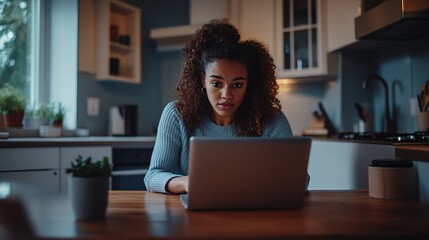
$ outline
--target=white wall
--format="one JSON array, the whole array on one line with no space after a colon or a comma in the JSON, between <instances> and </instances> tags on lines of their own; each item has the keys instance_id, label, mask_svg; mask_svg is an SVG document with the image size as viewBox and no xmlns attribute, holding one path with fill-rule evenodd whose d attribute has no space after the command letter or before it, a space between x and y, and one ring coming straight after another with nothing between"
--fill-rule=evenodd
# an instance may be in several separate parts
<instances>
[{"instance_id":1,"label":"white wall","mask_svg":"<svg viewBox=\"0 0 429 240\"><path fill-rule=\"evenodd\" d=\"M51 102L61 102L67 111L64 121L64 127L72 129L76 128L77 96L78 51L78 0L52 0L50 3L50 40L49 50L50 54L49 78L50 80L50 96L49 98Z\"/></svg>"},{"instance_id":2,"label":"white wall","mask_svg":"<svg viewBox=\"0 0 429 240\"><path fill-rule=\"evenodd\" d=\"M278 97L281 102L283 111L287 117L291 125L294 136L302 135L303 130L309 127L313 112L316 111L321 112L317 103L322 102L333 125L338 129L340 125L341 118L340 109L340 103L338 93L339 82L335 81L328 82L326 81L319 81L317 82L305 83L286 85L280 85Z\"/></svg>"},{"instance_id":3,"label":"white wall","mask_svg":"<svg viewBox=\"0 0 429 240\"><path fill-rule=\"evenodd\" d=\"M295 85L280 85L278 97L281 102L282 106L282 110L288 118L290 124L294 135L297 136L301 135L303 130L309 126L310 120L312 116L312 111L318 109L318 101L321 101L320 93L316 87L312 87L314 88L309 91L317 93L313 97L309 92L305 91L296 91L299 89L303 89L303 86Z\"/></svg>"}]
</instances>

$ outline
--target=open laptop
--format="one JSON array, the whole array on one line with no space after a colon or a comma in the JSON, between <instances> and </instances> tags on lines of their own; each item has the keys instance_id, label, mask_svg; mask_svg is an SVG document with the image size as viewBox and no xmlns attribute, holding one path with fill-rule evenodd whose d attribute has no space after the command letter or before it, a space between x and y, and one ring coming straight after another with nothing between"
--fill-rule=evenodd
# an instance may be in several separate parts
<instances>
[{"instance_id":1,"label":"open laptop","mask_svg":"<svg viewBox=\"0 0 429 240\"><path fill-rule=\"evenodd\" d=\"M307 174L307 169L311 144L311 138L298 137L287 139L264 138L258 137L241 137L228 139L191 137L189 155L189 193L180 195L183 205L190 210L222 210L233 209L237 210L244 209L250 210L265 209L287 209L300 208L303 203Z\"/></svg>"}]
</instances>

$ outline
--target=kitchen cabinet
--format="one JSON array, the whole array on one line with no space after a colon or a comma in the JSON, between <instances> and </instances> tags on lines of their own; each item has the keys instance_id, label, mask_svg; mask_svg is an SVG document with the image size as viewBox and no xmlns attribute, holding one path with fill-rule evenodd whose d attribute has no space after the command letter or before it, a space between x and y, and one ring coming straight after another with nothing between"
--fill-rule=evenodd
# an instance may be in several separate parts
<instances>
[{"instance_id":1,"label":"kitchen cabinet","mask_svg":"<svg viewBox=\"0 0 429 240\"><path fill-rule=\"evenodd\" d=\"M87 157L91 157L93 162L94 161L102 160L105 156L109 158L110 163L112 164L112 148L109 146L100 146L82 147L61 147L60 158L60 173L61 171L60 178L60 193L68 193L68 182L69 176L66 172L66 169L70 167L72 161L73 163L80 154L85 160Z\"/></svg>"},{"instance_id":2,"label":"kitchen cabinet","mask_svg":"<svg viewBox=\"0 0 429 240\"><path fill-rule=\"evenodd\" d=\"M0 182L7 182L11 183L12 192L15 192L21 195L28 195L38 193L44 193L49 194L58 193L60 188L59 181L60 176L59 169L59 148L53 147L47 148L4 148L0 149Z\"/></svg>"},{"instance_id":3,"label":"kitchen cabinet","mask_svg":"<svg viewBox=\"0 0 429 240\"><path fill-rule=\"evenodd\" d=\"M110 146L98 146L84 147L80 146L78 147L60 147L38 148L4 148L0 149L0 182L8 182L12 183L12 191L21 194L34 194L38 192L46 193L50 194L67 193L68 185L68 175L65 170L70 167L72 162L80 155L84 158L91 157L93 161L99 161L106 155L112 162L112 150Z\"/></svg>"},{"instance_id":4,"label":"kitchen cabinet","mask_svg":"<svg viewBox=\"0 0 429 240\"><path fill-rule=\"evenodd\" d=\"M355 26L354 19L359 16L360 12L361 0L325 0L326 4L326 19L327 29L326 33L327 37L327 51L330 52L338 50L342 48L350 45L358 41L355 37Z\"/></svg>"},{"instance_id":5,"label":"kitchen cabinet","mask_svg":"<svg viewBox=\"0 0 429 240\"><path fill-rule=\"evenodd\" d=\"M274 15L275 9L275 0L266 0L262 1L258 0L239 0L239 1L232 2L236 4L231 6L231 9L235 9L239 13L231 14L231 20L239 29L242 39L254 39L260 41L265 44L268 48L271 55L274 55L275 43L274 33L275 19Z\"/></svg>"},{"instance_id":6,"label":"kitchen cabinet","mask_svg":"<svg viewBox=\"0 0 429 240\"><path fill-rule=\"evenodd\" d=\"M104 81L116 81L128 83L137 84L141 82L140 74L141 64L141 56L140 12L139 8L133 6L117 0L98 0L95 7L97 15L96 24L96 44L97 49L96 64L96 79Z\"/></svg>"},{"instance_id":7,"label":"kitchen cabinet","mask_svg":"<svg viewBox=\"0 0 429 240\"><path fill-rule=\"evenodd\" d=\"M297 0L271 0L265 1L249 0L239 2L237 18L233 19L240 30L242 34L243 39L256 39L263 42L268 47L277 67L276 72L278 78L297 78L321 76L328 75L328 57L326 49L326 26L324 16L326 5L324 1L316 0L299 1Z\"/></svg>"},{"instance_id":8,"label":"kitchen cabinet","mask_svg":"<svg viewBox=\"0 0 429 240\"><path fill-rule=\"evenodd\" d=\"M327 74L327 57L325 44L326 42L324 29L325 25L322 18L323 6L321 0L309 0L305 1L291 0L276 0L275 26L276 38L275 36L276 46L275 57L277 64L277 75L281 78L308 77L313 76L318 76Z\"/></svg>"},{"instance_id":9,"label":"kitchen cabinet","mask_svg":"<svg viewBox=\"0 0 429 240\"><path fill-rule=\"evenodd\" d=\"M136 189L144 186L143 179L148 167L155 140L154 136L148 137L96 137L74 138L10 138L0 142L0 196L1 194L2 182L18 182L20 186L30 186L23 189L19 189L18 193L25 193L29 190L44 192L49 190L49 193L68 193L68 180L70 175L66 174L66 169L70 167L72 162L80 155L84 158L91 157L93 161L101 160L104 156L108 157L113 166L112 179L112 188L123 190L132 188Z\"/></svg>"}]
</instances>

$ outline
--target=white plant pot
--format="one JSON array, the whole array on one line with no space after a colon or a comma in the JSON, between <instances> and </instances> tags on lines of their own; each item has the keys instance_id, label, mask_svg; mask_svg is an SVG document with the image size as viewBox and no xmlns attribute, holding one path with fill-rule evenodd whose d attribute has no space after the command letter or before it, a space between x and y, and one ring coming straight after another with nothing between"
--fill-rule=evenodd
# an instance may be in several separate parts
<instances>
[{"instance_id":1,"label":"white plant pot","mask_svg":"<svg viewBox=\"0 0 429 240\"><path fill-rule=\"evenodd\" d=\"M105 218L108 204L109 177L71 177L70 182L70 191L73 209L77 220L101 220Z\"/></svg>"},{"instance_id":2,"label":"white plant pot","mask_svg":"<svg viewBox=\"0 0 429 240\"><path fill-rule=\"evenodd\" d=\"M29 129L40 129L38 128L42 125L47 125L49 123L49 119L47 118L24 118L24 128Z\"/></svg>"}]
</instances>

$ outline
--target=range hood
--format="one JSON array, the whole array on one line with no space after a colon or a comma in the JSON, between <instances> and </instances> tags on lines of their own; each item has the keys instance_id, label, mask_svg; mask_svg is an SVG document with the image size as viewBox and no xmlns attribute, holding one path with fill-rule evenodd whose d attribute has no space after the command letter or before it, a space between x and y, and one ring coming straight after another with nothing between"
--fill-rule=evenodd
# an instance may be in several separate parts
<instances>
[{"instance_id":1,"label":"range hood","mask_svg":"<svg viewBox=\"0 0 429 240\"><path fill-rule=\"evenodd\" d=\"M165 51L170 51L179 50L184 47L185 43L192 37L195 32L201 25L182 25L184 26L179 26L160 28L150 30L150 37L157 42L157 50L162 52Z\"/></svg>"},{"instance_id":2,"label":"range hood","mask_svg":"<svg viewBox=\"0 0 429 240\"><path fill-rule=\"evenodd\" d=\"M425 0L385 0L378 5L363 13L355 19L355 34L357 39L390 40L407 41L417 39L424 36L429 35L429 1Z\"/></svg>"},{"instance_id":3,"label":"range hood","mask_svg":"<svg viewBox=\"0 0 429 240\"><path fill-rule=\"evenodd\" d=\"M230 13L233 6L230 2L230 0L190 0L190 4L189 9L190 15L189 19L191 23L189 25L175 26L151 29L150 32L150 37L157 42L157 51L170 51L179 50L184 47L187 41L195 34L196 30L206 23L213 19L230 18Z\"/></svg>"}]
</instances>

